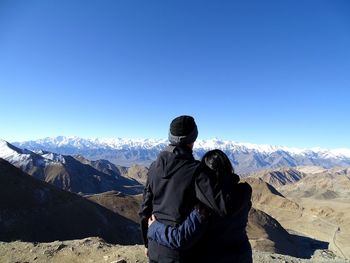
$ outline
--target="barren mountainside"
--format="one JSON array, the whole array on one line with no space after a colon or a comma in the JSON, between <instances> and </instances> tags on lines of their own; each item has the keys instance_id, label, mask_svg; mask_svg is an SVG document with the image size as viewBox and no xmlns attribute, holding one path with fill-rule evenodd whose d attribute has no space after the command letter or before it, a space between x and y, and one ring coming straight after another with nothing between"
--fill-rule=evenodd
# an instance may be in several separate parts
<instances>
[{"instance_id":1,"label":"barren mountainside","mask_svg":"<svg viewBox=\"0 0 350 263\"><path fill-rule=\"evenodd\" d=\"M290 196L302 198L303 197L313 198L320 199L325 199L325 200L337 198L346 198L350 197L350 177L347 172L347 169L340 169L334 170L335 169L315 174L309 175L294 184L281 187L281 191Z\"/></svg>"},{"instance_id":2,"label":"barren mountainside","mask_svg":"<svg viewBox=\"0 0 350 263\"><path fill-rule=\"evenodd\" d=\"M45 150L33 150L22 149L0 140L0 240L9 241L18 239L35 242L78 239L96 236L101 237L109 242L120 244L131 244L140 243L139 221L138 214L142 198L140 194L146 181L148 168L142 165L135 163L129 167L117 165L109 160L89 159L79 151L93 149L103 155L104 151L99 144L78 139L73 143L78 155L71 156L58 153L63 147L68 147L63 137L61 144L52 152ZM294 258L289 262L305 262L301 260L322 254L321 258L328 257L333 260L336 256L346 257L350 256L350 244L347 237L350 232L350 205L350 168L335 166L339 160L344 161L348 157L324 152L301 152L296 150L280 149L266 146L257 147L216 142L211 144L199 142L194 154L199 158L208 146L230 149L228 153L237 172L246 165L253 167L252 172L265 167L270 168L240 178L251 185L253 207L249 214L247 233L255 253L255 258L272 258L271 262L277 262L279 254L259 254L260 252L281 254L298 257L298 261ZM122 146L116 144L104 145L113 155L116 150L129 153L123 157L130 161L140 157L146 152L153 151L154 144L151 140L146 143L134 143L130 141ZM297 162L290 161L299 154L313 160L309 166L297 166ZM331 165L316 166L314 161L321 157L329 160L338 160ZM146 156L152 156L160 151L164 145L160 142L154 152ZM51 253L60 254L64 249L60 248ZM78 249L84 249L86 242ZM278 167L283 164L290 167ZM129 151L130 147L136 152Z\"/></svg>"},{"instance_id":3,"label":"barren mountainside","mask_svg":"<svg viewBox=\"0 0 350 263\"><path fill-rule=\"evenodd\" d=\"M258 178L260 178L271 185L276 188L283 186L283 185L292 184L298 181L307 175L296 168L287 167L283 167L281 168L263 170L252 175L251 176Z\"/></svg>"},{"instance_id":4,"label":"barren mountainside","mask_svg":"<svg viewBox=\"0 0 350 263\"><path fill-rule=\"evenodd\" d=\"M5 241L20 240L27 241L44 242L58 240L65 240L81 238L92 236L99 236L112 243L127 244L132 244L140 241L140 237L138 231L138 224L127 218L109 210L76 194L68 192L26 174L3 159L0 159L0 240Z\"/></svg>"}]
</instances>

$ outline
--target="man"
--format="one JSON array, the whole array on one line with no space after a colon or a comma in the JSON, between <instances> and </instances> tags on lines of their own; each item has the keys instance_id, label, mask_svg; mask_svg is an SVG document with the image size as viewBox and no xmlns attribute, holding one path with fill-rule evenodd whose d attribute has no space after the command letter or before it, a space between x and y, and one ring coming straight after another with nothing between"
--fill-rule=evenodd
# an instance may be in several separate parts
<instances>
[{"instance_id":1,"label":"man","mask_svg":"<svg viewBox=\"0 0 350 263\"><path fill-rule=\"evenodd\" d=\"M148 242L147 236L148 224L148 219L153 213L159 221L167 225L176 226L183 222L185 218L189 215L196 203L195 182L195 174L200 163L194 159L192 152L193 146L198 134L197 126L192 116L180 116L171 121L168 137L170 144L164 151L160 153L156 161L151 164L148 174L148 177L144 191L143 200L140 213L141 221L141 227L145 248L145 252L151 263L170 263L185 262L188 256L189 250L185 252L170 249L166 247L162 246L151 240Z\"/></svg>"}]
</instances>

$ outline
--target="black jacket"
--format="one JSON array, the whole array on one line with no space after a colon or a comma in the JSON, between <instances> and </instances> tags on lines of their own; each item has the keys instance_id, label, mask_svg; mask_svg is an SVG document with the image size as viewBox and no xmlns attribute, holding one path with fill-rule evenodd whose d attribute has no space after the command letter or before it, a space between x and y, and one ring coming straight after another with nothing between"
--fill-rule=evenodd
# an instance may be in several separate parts
<instances>
[{"instance_id":1,"label":"black jacket","mask_svg":"<svg viewBox=\"0 0 350 263\"><path fill-rule=\"evenodd\" d=\"M252 188L246 183L238 183L239 179L237 175L233 174L224 178L225 182L218 182L215 174L205 169L197 176L196 183L197 197L208 207L215 211L220 210L221 217L218 212L212 213L211 217L205 216L203 220L203 214L196 209L192 211L189 217L178 227L174 227L166 226L156 221L151 226L148 233L148 237L153 241L173 249L180 250L185 250L191 247L191 252L186 259L186 262L205 262L232 263L236 262L245 263L252 263L252 253L246 232L249 211L251 207L251 200Z\"/></svg>"},{"instance_id":2,"label":"black jacket","mask_svg":"<svg viewBox=\"0 0 350 263\"><path fill-rule=\"evenodd\" d=\"M167 225L176 226L183 222L185 218L189 215L196 203L195 186L195 174L200 163L194 159L191 149L185 146L168 146L164 151L160 153L156 161L151 164L148 174L148 177L144 191L140 214L142 234L145 246L148 247L147 233L148 227L147 220L153 213L159 221Z\"/></svg>"},{"instance_id":3,"label":"black jacket","mask_svg":"<svg viewBox=\"0 0 350 263\"><path fill-rule=\"evenodd\" d=\"M210 180L210 186L207 184L199 184L198 186L207 198L216 193L216 189L221 189L220 197L217 195L212 197L215 201L222 216L217 213L213 213L209 218L208 227L198 243L192 249L193 260L197 262L218 262L222 263L231 262L229 263L238 262L245 263L252 262L252 253L251 248L246 231L249 211L252 205L251 201L252 189L250 185L246 183L238 183L239 177L236 175L225 177L225 182L219 182L214 178L210 178L214 174L206 173ZM202 198L199 199L216 212L216 207L212 206Z\"/></svg>"}]
</instances>

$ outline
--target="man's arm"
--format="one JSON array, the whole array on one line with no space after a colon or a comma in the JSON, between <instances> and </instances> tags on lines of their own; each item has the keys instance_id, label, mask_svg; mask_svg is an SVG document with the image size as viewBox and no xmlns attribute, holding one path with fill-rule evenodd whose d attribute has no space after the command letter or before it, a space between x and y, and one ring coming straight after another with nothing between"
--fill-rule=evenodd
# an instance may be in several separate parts
<instances>
[{"instance_id":1,"label":"man's arm","mask_svg":"<svg viewBox=\"0 0 350 263\"><path fill-rule=\"evenodd\" d=\"M149 178L147 178L146 185L144 189L143 196L143 201L141 205L141 209L139 213L140 219L140 224L143 241L146 248L148 247L148 240L147 236L148 226L148 219L151 217L153 209L153 205L152 203L153 199L153 195L151 187L150 188Z\"/></svg>"},{"instance_id":2,"label":"man's arm","mask_svg":"<svg viewBox=\"0 0 350 263\"><path fill-rule=\"evenodd\" d=\"M163 224L156 220L149 226L148 233L148 237L156 242L161 245L168 247L172 249L179 249L183 250L191 247L198 242L198 241L202 236L204 234L207 227L208 223L205 217L195 208L191 213L181 225L177 227L174 227Z\"/></svg>"}]
</instances>

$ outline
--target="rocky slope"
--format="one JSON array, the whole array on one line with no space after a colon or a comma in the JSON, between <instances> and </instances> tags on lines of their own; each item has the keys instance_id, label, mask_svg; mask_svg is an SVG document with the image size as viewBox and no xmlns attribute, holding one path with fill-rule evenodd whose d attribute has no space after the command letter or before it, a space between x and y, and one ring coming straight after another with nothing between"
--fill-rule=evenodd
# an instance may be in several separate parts
<instances>
[{"instance_id":1,"label":"rocky slope","mask_svg":"<svg viewBox=\"0 0 350 263\"><path fill-rule=\"evenodd\" d=\"M298 243L298 240L294 240L293 236L288 233L277 221L267 214L257 209L252 208L249 214L248 226L247 227L247 232L251 245L254 250L275 253L300 257L304 256L299 253L301 244Z\"/></svg>"},{"instance_id":2,"label":"rocky slope","mask_svg":"<svg viewBox=\"0 0 350 263\"><path fill-rule=\"evenodd\" d=\"M331 250L339 256L346 258L350 258L350 244L349 240L350 230L350 183L349 168L336 167L331 169L313 166L292 168L304 173L304 177L293 183L282 185L278 185L278 190L285 197L291 201L298 204L301 209L293 209L289 206L283 207L277 205L278 203L267 200L262 207L258 206L262 203L256 202L257 206L279 221L284 228L288 229L289 232L294 231L300 235L311 237L321 242L326 242ZM267 195L263 194L264 198L257 198L256 201L265 200ZM322 243L315 243L322 247Z\"/></svg>"},{"instance_id":3,"label":"rocky slope","mask_svg":"<svg viewBox=\"0 0 350 263\"><path fill-rule=\"evenodd\" d=\"M19 262L38 263L67 263L65 262L75 263L147 263L148 261L144 254L143 246L139 245L130 246L112 245L99 238L93 237L83 239L67 241L57 241L49 243L31 243L18 241L9 243L5 242L0 242L0 262L9 263ZM262 252L253 250L253 263L268 263L272 262L279 263L309 263L313 262L326 263L346 263L350 262L346 260L337 257L328 250L318 250L311 259L302 259L284 255L273 253Z\"/></svg>"},{"instance_id":4,"label":"rocky slope","mask_svg":"<svg viewBox=\"0 0 350 263\"><path fill-rule=\"evenodd\" d=\"M269 208L280 209L287 209L293 212L303 209L295 202L286 198L276 189L271 185L260 178L248 177L241 180L250 184L253 190L252 194L252 198L253 206L258 208L264 211Z\"/></svg>"},{"instance_id":5,"label":"rocky slope","mask_svg":"<svg viewBox=\"0 0 350 263\"><path fill-rule=\"evenodd\" d=\"M140 236L138 230L138 224L127 218L117 213L111 211L100 205L73 193L67 192L47 183L26 174L3 159L0 160L0 240L5 241L19 240L40 242L58 240L65 240L74 239L92 236L99 236L110 242L122 244L130 244L140 242Z\"/></svg>"},{"instance_id":6,"label":"rocky slope","mask_svg":"<svg viewBox=\"0 0 350 263\"><path fill-rule=\"evenodd\" d=\"M131 166L127 169L126 177L127 176L128 178L132 178L144 185L146 182L147 178L148 168L144 166L135 164Z\"/></svg>"},{"instance_id":7,"label":"rocky slope","mask_svg":"<svg viewBox=\"0 0 350 263\"><path fill-rule=\"evenodd\" d=\"M140 209L140 205L142 200L142 195L126 195L122 193L114 191L102 193L99 194L83 196L87 199L104 207L113 212L123 216L131 220L137 224L139 224L140 220L138 214Z\"/></svg>"},{"instance_id":8,"label":"rocky slope","mask_svg":"<svg viewBox=\"0 0 350 263\"><path fill-rule=\"evenodd\" d=\"M46 241L76 239L92 236L99 236L110 242L127 244L140 242L140 237L137 214L141 199L141 195L130 196L116 191L81 196L61 190L51 185L25 174L4 160L0 160L0 227L0 237L7 241L20 239L26 241ZM253 194L252 199L254 208L250 211L247 232L254 251L254 258L259 262L290 262L308 262L301 259L313 258L334 260L335 254L327 249L329 244L332 250L339 255L347 255L347 245L346 236L348 232L347 217L339 214L341 210L331 211L329 215L336 214L345 221L333 221L329 222L326 214L328 210L316 211L311 207L306 209L293 200L286 197L272 186L261 179L253 178L243 178L253 187ZM9 262L17 261L40 262L46 260L50 262L64 262L68 260L72 262L81 262L79 257L83 252L88 256L84 262L94 259L95 263L125 259L129 262L144 262L142 247L114 246L103 241L89 238L84 240L57 242L49 244L43 243L28 243L20 242L0 243L0 260L5 259ZM74 158L85 165L100 169L110 175L114 173L114 165L108 162L90 161L78 156ZM349 169L333 169L333 174L348 179ZM34 254L21 255L20 246L31 248ZM18 255L12 255L8 250L16 250L18 246ZM281 254L300 257L298 259L280 255ZM336 185L337 189L346 190L341 185ZM11 247L12 243L17 244L15 248ZM2 252L7 258L1 258ZM16 199L11 198L16 192ZM313 226L317 232L312 232ZM333 186L328 182L327 187ZM39 254L35 252L38 247ZM96 254L91 254L88 249ZM136 171L141 170L137 166ZM39 249L43 245L43 250Z\"/></svg>"},{"instance_id":9,"label":"rocky slope","mask_svg":"<svg viewBox=\"0 0 350 263\"><path fill-rule=\"evenodd\" d=\"M302 198L303 197L310 197L318 199L324 199L345 198L350 197L350 177L348 173L348 169L332 169L324 171L307 176L301 180L292 185L285 185L279 189L289 196Z\"/></svg>"},{"instance_id":10,"label":"rocky slope","mask_svg":"<svg viewBox=\"0 0 350 263\"><path fill-rule=\"evenodd\" d=\"M253 174L252 177L260 178L271 185L276 188L289 184L293 184L306 176L306 174L302 172L297 168L286 167L282 167L282 168L263 170L259 172Z\"/></svg>"}]
</instances>

